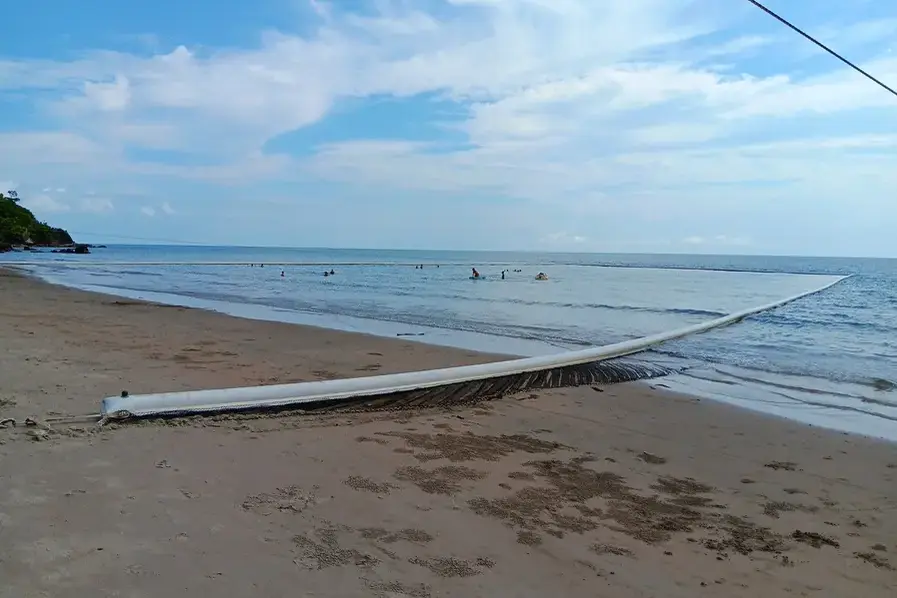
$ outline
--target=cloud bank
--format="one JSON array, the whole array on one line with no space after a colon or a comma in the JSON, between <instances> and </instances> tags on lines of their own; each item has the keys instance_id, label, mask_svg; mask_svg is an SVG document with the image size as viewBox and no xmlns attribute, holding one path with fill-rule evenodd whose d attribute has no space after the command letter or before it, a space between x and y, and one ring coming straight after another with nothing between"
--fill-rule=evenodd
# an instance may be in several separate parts
<instances>
[{"instance_id":1,"label":"cloud bank","mask_svg":"<svg viewBox=\"0 0 897 598\"><path fill-rule=\"evenodd\" d=\"M897 99L825 55L748 4L698 0L487 0L369 1L351 4L319 0L282 7L282 20L253 33L253 43L208 45L201 30L191 37L156 30L141 50L121 50L108 35L59 56L0 55L0 132L0 179L14 180L32 208L78 230L127 229L141 237L261 245L481 248L589 251L679 251L845 255L897 255L887 223L897 221L893 191L897 178ZM883 80L897 83L897 59L890 50L897 31L897 9L822 0L809 11L781 1L769 4L849 55ZM225 7L213 19L220 28L235 27Z\"/></svg>"}]
</instances>

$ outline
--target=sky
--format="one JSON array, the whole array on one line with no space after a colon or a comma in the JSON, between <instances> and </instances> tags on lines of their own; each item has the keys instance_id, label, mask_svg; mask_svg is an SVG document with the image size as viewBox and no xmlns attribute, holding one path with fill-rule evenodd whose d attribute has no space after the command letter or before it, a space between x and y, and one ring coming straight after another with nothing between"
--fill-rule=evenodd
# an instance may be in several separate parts
<instances>
[{"instance_id":1,"label":"sky","mask_svg":"<svg viewBox=\"0 0 897 598\"><path fill-rule=\"evenodd\" d=\"M32 0L4 5L5 32L0 37L0 190L15 188L38 217L68 228L80 242L180 242L261 246L876 256L897 258L897 99L743 0L259 0L116 2L101 0ZM870 0L767 0L772 8L893 86L897 86L897 4Z\"/></svg>"}]
</instances>

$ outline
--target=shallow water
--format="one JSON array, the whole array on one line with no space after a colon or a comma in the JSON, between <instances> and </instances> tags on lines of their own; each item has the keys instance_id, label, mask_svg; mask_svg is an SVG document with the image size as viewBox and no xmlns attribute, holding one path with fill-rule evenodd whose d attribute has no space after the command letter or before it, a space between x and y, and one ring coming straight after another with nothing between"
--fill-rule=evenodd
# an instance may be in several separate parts
<instances>
[{"instance_id":1,"label":"shallow water","mask_svg":"<svg viewBox=\"0 0 897 598\"><path fill-rule=\"evenodd\" d=\"M409 334L422 341L495 352L534 355L615 342L674 329L821 287L840 275L854 275L830 289L735 325L667 344L641 357L688 370L663 381L667 386L800 420L843 430L897 439L897 392L888 388L897 364L897 262L890 260L700 256L632 256L563 254L378 251L125 246L94 250L91 256L16 253L0 256L0 262L26 259L42 263L36 272L54 282L124 295L211 308L237 315L304 323L389 336ZM250 262L258 265L150 265L146 262ZM476 266L487 280L469 280L470 266ZM99 261L129 262L125 265L88 266ZM549 281L533 280L538 271L548 272ZM322 276L332 266L335 276ZM501 270L511 270L502 281Z\"/></svg>"}]
</instances>

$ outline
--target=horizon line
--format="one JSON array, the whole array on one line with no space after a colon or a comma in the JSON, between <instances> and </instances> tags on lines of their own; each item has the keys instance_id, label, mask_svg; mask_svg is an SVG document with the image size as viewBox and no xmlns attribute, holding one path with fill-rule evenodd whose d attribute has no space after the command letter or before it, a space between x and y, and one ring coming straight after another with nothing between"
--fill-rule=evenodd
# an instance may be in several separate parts
<instances>
[{"instance_id":1,"label":"horizon line","mask_svg":"<svg viewBox=\"0 0 897 598\"><path fill-rule=\"evenodd\" d=\"M416 252L427 253L517 253L551 255L606 255L629 256L676 256L721 257L815 259L830 259L897 260L897 256L824 255L812 254L796 255L765 253L697 253L680 251L660 252L594 251L575 251L516 249L444 249L420 248L351 247L299 246L264 245L224 245L195 242L164 242L122 243L99 241L90 241L87 245L105 245L109 247L172 247L183 248L187 247L233 249L295 250L304 251L383 251L412 253Z\"/></svg>"}]
</instances>

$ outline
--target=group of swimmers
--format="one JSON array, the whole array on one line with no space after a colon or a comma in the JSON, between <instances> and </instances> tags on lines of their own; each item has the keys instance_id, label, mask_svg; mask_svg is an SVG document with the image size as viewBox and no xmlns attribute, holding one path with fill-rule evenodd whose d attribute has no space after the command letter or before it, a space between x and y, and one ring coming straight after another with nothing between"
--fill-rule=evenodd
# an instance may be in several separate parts
<instances>
[{"instance_id":1,"label":"group of swimmers","mask_svg":"<svg viewBox=\"0 0 897 598\"><path fill-rule=\"evenodd\" d=\"M502 280L506 279L506 273L519 273L523 271L520 269L506 269L501 271L501 278ZM475 267L473 266L471 278L476 279L484 278ZM548 278L544 272L539 272L535 278L538 280L547 280ZM327 277L335 275L335 269L331 269L328 271L324 271L322 276ZM415 269L423 269L423 264L415 265ZM281 270L280 277L285 277L285 270ZM259 264L259 267L264 267L264 264ZM255 266L255 264L250 264L251 268ZM439 268L438 263L435 267Z\"/></svg>"},{"instance_id":2,"label":"group of swimmers","mask_svg":"<svg viewBox=\"0 0 897 598\"><path fill-rule=\"evenodd\" d=\"M519 273L523 271L520 269L515 269L513 270L507 269L501 271L501 279L504 280L506 279L506 273L512 272ZM477 270L476 268L472 268L472 279L478 279L483 278ZM547 275L543 272L539 272L534 279L539 280L548 280Z\"/></svg>"},{"instance_id":3,"label":"group of swimmers","mask_svg":"<svg viewBox=\"0 0 897 598\"><path fill-rule=\"evenodd\" d=\"M327 277L330 276L335 275L335 271L332 269L329 271L324 271L323 276ZM280 275L281 277L285 277L285 272L286 271L282 270Z\"/></svg>"},{"instance_id":4,"label":"group of swimmers","mask_svg":"<svg viewBox=\"0 0 897 598\"><path fill-rule=\"evenodd\" d=\"M324 271L323 275L326 277L335 275L335 271L332 269L328 271ZM280 277L285 277L285 270L281 269ZM250 267L255 267L255 264L250 264ZM259 267L264 267L264 264L260 264Z\"/></svg>"}]
</instances>

